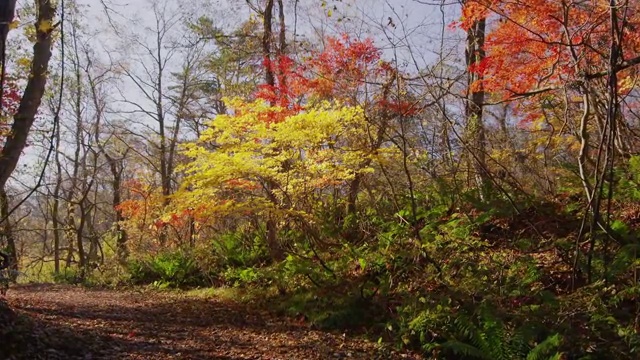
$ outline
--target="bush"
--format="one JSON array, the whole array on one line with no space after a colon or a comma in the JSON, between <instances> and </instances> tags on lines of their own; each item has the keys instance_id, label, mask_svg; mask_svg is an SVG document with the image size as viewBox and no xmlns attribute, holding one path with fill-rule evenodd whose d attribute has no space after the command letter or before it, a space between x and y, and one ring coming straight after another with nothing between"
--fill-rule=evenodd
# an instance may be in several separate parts
<instances>
[{"instance_id":1,"label":"bush","mask_svg":"<svg viewBox=\"0 0 640 360\"><path fill-rule=\"evenodd\" d=\"M224 273L224 280L226 284L232 286L237 287L241 287L253 285L258 285L263 279L262 273L253 268L235 268L229 267Z\"/></svg>"},{"instance_id":2,"label":"bush","mask_svg":"<svg viewBox=\"0 0 640 360\"><path fill-rule=\"evenodd\" d=\"M240 232L229 232L216 237L212 242L212 255L218 259L221 267L249 267L262 265L270 261L268 249L259 235L250 233L245 235Z\"/></svg>"},{"instance_id":3,"label":"bush","mask_svg":"<svg viewBox=\"0 0 640 360\"><path fill-rule=\"evenodd\" d=\"M143 259L131 260L128 265L128 271L132 283L137 285L148 284L155 284L164 287L185 287L205 285L209 285L207 280L203 273L199 268L196 261L191 255L181 251L163 253Z\"/></svg>"},{"instance_id":4,"label":"bush","mask_svg":"<svg viewBox=\"0 0 640 360\"><path fill-rule=\"evenodd\" d=\"M63 284L71 284L75 285L83 282L83 280L79 270L75 268L64 268L61 272L52 274L54 283Z\"/></svg>"}]
</instances>

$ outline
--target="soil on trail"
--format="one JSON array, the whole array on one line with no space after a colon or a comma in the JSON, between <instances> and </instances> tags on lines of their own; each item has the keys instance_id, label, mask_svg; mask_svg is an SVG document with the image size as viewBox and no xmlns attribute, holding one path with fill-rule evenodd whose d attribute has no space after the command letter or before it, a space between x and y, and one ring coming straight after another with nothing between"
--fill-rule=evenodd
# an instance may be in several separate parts
<instances>
[{"instance_id":1,"label":"soil on trail","mask_svg":"<svg viewBox=\"0 0 640 360\"><path fill-rule=\"evenodd\" d=\"M30 319L33 341L26 353L18 357L4 357L14 359L222 359L229 360L248 359L414 359L418 357L380 350L374 343L344 334L313 330L304 325L243 304L208 298L196 298L172 293L99 290L86 289L79 287L54 285L12 287L7 297L10 306L16 313L24 315Z\"/></svg>"}]
</instances>

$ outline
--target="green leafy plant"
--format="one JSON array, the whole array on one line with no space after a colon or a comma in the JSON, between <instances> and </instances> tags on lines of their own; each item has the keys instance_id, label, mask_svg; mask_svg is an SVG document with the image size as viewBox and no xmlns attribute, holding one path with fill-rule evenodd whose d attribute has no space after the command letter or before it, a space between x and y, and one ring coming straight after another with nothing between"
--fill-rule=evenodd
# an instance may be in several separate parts
<instances>
[{"instance_id":1,"label":"green leafy plant","mask_svg":"<svg viewBox=\"0 0 640 360\"><path fill-rule=\"evenodd\" d=\"M75 268L66 268L58 273L53 273L53 279L55 283L66 284L77 284L82 282L80 271Z\"/></svg>"},{"instance_id":2,"label":"green leafy plant","mask_svg":"<svg viewBox=\"0 0 640 360\"><path fill-rule=\"evenodd\" d=\"M438 353L441 358L446 359L510 360L558 360L562 359L562 353L558 351L562 343L562 337L558 334L552 334L539 341L540 332L535 328L528 326L521 326L516 328L485 310L481 310L476 318L470 317L463 314L457 314L449 324L450 333L444 341L437 341L424 344L424 350Z\"/></svg>"},{"instance_id":3,"label":"green leafy plant","mask_svg":"<svg viewBox=\"0 0 640 360\"><path fill-rule=\"evenodd\" d=\"M159 287L176 287L195 286L207 283L194 258L187 253L180 251L162 253L142 260L134 260L129 262L128 269L132 283L137 284L154 284Z\"/></svg>"}]
</instances>

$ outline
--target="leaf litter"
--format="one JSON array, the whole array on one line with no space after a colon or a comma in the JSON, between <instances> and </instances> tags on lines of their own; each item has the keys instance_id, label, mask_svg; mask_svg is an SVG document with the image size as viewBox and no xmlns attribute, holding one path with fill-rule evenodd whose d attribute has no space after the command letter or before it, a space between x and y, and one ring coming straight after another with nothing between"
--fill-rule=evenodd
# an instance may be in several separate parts
<instances>
[{"instance_id":1,"label":"leaf litter","mask_svg":"<svg viewBox=\"0 0 640 360\"><path fill-rule=\"evenodd\" d=\"M337 332L321 331L292 320L246 304L218 298L196 298L177 293L152 291L90 289L67 285L23 285L12 288L0 310L0 359L16 360L23 359L75 360L112 359L162 359L277 360L300 359L304 360L323 359L420 359L417 355L397 352L360 337Z\"/></svg>"}]
</instances>

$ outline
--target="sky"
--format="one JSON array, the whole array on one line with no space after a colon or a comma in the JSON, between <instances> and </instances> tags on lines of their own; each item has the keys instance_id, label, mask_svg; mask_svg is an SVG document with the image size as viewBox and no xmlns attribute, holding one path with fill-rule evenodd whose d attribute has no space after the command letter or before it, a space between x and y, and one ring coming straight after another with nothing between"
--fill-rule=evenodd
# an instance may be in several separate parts
<instances>
[{"instance_id":1,"label":"sky","mask_svg":"<svg viewBox=\"0 0 640 360\"><path fill-rule=\"evenodd\" d=\"M313 36L321 28L329 34L344 32L363 37L373 37L381 47L388 47L390 42L411 46L412 50L426 57L439 51L441 34L452 44L460 39L460 34L447 26L459 16L459 4L454 1L442 0L443 5L437 0L285 0L285 5L289 10L287 17L288 30L292 32L294 28L299 35ZM77 0L86 10L92 19L90 23L105 29L109 28L106 10L115 22L122 21L126 22L132 18L136 19L139 25L149 24L154 20L148 4L154 0ZM204 0L180 1L168 0L173 6L189 14L190 19L200 16L210 16L218 26L225 28L233 27L249 17L250 11L244 0ZM108 42L111 35L107 30L100 39ZM297 19L293 13L293 8L297 9ZM155 0L162 2L166 0Z\"/></svg>"}]
</instances>

